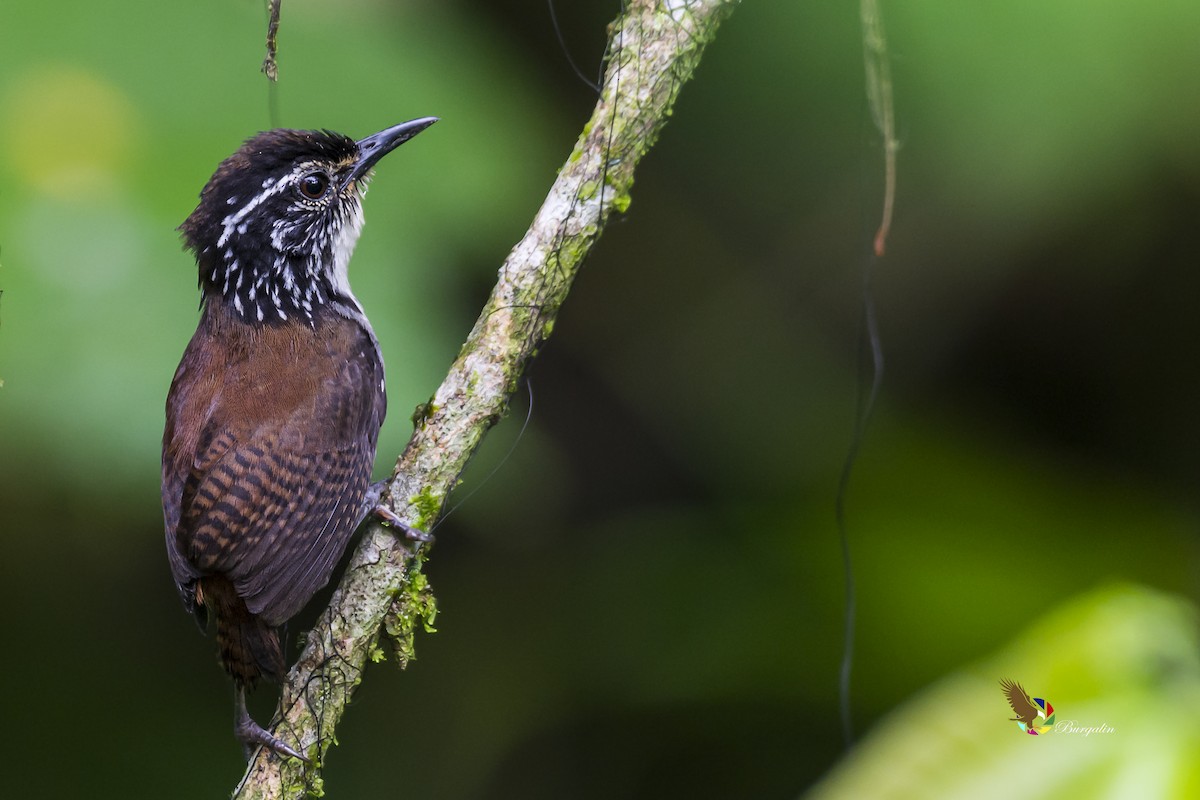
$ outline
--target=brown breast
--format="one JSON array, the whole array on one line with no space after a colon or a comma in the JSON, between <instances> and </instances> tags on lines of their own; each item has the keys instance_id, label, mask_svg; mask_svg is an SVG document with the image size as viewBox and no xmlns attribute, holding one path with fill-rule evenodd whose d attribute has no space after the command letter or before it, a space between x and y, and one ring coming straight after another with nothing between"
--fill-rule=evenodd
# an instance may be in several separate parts
<instances>
[{"instance_id":1,"label":"brown breast","mask_svg":"<svg viewBox=\"0 0 1200 800\"><path fill-rule=\"evenodd\" d=\"M382 366L373 336L360 322L329 311L316 315L316 324L248 325L229 313L220 300L210 300L178 369L168 397L163 456L163 504L170 564L186 604L194 604L196 578L205 575L226 576L251 611L278 625L294 614L324 584L360 518L385 408Z\"/></svg>"}]
</instances>

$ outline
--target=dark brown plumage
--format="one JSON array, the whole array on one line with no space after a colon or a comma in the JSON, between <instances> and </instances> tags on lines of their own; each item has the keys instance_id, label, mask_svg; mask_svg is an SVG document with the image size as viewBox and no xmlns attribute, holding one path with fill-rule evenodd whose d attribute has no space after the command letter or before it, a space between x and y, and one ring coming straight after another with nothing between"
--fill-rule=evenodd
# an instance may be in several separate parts
<instances>
[{"instance_id":1,"label":"dark brown plumage","mask_svg":"<svg viewBox=\"0 0 1200 800\"><path fill-rule=\"evenodd\" d=\"M329 132L273 131L254 137L220 166L203 191L200 204L182 227L187 245L196 253L203 293L201 320L176 372L168 397L163 449L162 496L169 563L184 604L202 619L214 618L221 661L237 685L237 735L247 744L263 744L288 755L303 757L253 722L245 711L244 691L262 677L278 681L286 668L277 628L297 613L328 579L355 528L378 500L370 481L378 435L386 410L383 365L372 329L349 287L345 269L362 223L361 196L369 170L380 157L435 121L428 118L398 126L358 142Z\"/></svg>"},{"instance_id":2,"label":"dark brown plumage","mask_svg":"<svg viewBox=\"0 0 1200 800\"><path fill-rule=\"evenodd\" d=\"M281 662L244 658L247 653L279 652L279 646L255 641L276 636L270 628L286 622L326 581L363 511L379 430L386 409L382 369L367 331L339 314L322 313L315 325L249 326L231 317L221 303L207 303L198 329L182 360L169 394L164 456L164 507L173 536L167 545L177 580L194 588L196 604L215 613L221 647L239 636L250 643L238 659L226 657L225 666L235 678L252 685L260 673L277 678ZM247 611L258 624L239 623L240 634L230 626Z\"/></svg>"},{"instance_id":3,"label":"dark brown plumage","mask_svg":"<svg viewBox=\"0 0 1200 800\"><path fill-rule=\"evenodd\" d=\"M1039 715L1040 711L1019 683L1006 679L1001 681L1001 685L1010 706L1016 715L1018 715L1011 720L1021 722L1027 727L1033 724Z\"/></svg>"}]
</instances>

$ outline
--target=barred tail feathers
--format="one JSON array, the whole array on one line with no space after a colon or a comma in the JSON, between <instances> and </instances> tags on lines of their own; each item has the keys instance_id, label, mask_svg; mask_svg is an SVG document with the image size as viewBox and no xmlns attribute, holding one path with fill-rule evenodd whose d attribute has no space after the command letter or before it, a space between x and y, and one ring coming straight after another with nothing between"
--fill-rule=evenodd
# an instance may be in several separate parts
<instances>
[{"instance_id":1,"label":"barred tail feathers","mask_svg":"<svg viewBox=\"0 0 1200 800\"><path fill-rule=\"evenodd\" d=\"M221 662L224 668L238 684L252 687L260 676L279 683L284 673L285 667L281 645L276 629L250 612L229 581L222 576L207 576L199 581L197 589L198 600L202 601L216 619L216 635Z\"/></svg>"}]
</instances>

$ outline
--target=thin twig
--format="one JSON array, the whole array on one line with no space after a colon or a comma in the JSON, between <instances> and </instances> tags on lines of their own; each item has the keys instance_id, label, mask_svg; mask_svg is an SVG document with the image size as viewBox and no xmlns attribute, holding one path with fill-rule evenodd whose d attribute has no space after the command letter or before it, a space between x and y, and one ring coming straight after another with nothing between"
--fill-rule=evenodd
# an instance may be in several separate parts
<instances>
[{"instance_id":1,"label":"thin twig","mask_svg":"<svg viewBox=\"0 0 1200 800\"><path fill-rule=\"evenodd\" d=\"M877 257L883 257L892 220L896 188L896 155L899 145L896 137L892 82L890 73L889 56L885 32L877 0L861 0L860 13L863 39L867 95L874 123L883 137L885 160L885 181L882 219L874 240L874 252Z\"/></svg>"},{"instance_id":2,"label":"thin twig","mask_svg":"<svg viewBox=\"0 0 1200 800\"><path fill-rule=\"evenodd\" d=\"M280 21L281 5L281 0L268 0L269 19L266 43L267 52L260 70L273 82L278 81L277 48L277 38Z\"/></svg>"}]
</instances>

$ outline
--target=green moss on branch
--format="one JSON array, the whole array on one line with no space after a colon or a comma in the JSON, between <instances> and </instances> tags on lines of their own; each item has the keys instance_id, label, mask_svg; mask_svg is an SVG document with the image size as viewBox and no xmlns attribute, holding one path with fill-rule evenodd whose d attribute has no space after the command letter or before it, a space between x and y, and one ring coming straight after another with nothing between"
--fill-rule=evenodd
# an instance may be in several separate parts
<instances>
[{"instance_id":1,"label":"green moss on branch","mask_svg":"<svg viewBox=\"0 0 1200 800\"><path fill-rule=\"evenodd\" d=\"M683 84L690 78L721 20L736 7L737 0L628 0L625 13L611 25L606 74L598 103L526 234L501 266L495 287L464 346L430 401L414 417L416 432L397 463L384 500L410 525L429 530L470 456L490 426L501 417L527 363L550 332L580 266L613 211L624 212L629 206L635 168L657 139ZM420 570L410 568L423 554L413 552L410 542L377 525L364 535L330 604L312 632L282 692L273 732L310 756L312 767L260 750L235 794L236 798L297 798L322 792L320 766L335 737L336 727L368 660L381 655L378 640L381 629L394 639L402 665L414 656L412 638L418 625L430 631L437 607ZM422 722L405 720L416 732Z\"/></svg>"}]
</instances>

